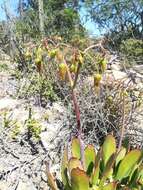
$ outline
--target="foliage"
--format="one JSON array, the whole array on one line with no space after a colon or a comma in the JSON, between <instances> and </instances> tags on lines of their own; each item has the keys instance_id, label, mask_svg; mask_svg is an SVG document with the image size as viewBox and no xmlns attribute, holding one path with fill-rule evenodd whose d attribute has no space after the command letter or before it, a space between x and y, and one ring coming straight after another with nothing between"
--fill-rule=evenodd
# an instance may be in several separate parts
<instances>
[{"instance_id":1,"label":"foliage","mask_svg":"<svg viewBox=\"0 0 143 190\"><path fill-rule=\"evenodd\" d=\"M0 64L0 72L5 71L8 69L8 68L7 64Z\"/></svg>"},{"instance_id":2,"label":"foliage","mask_svg":"<svg viewBox=\"0 0 143 190\"><path fill-rule=\"evenodd\" d=\"M38 139L39 141L41 132L42 128L41 130L42 127L39 121L34 118L33 118L32 114L32 110L33 109L29 108L29 115L28 119L27 119L25 124L27 129L28 129L28 140L32 137L34 137L37 141Z\"/></svg>"},{"instance_id":3,"label":"foliage","mask_svg":"<svg viewBox=\"0 0 143 190\"><path fill-rule=\"evenodd\" d=\"M26 126L29 132L28 132L30 136L32 136L36 138L37 139L41 138L40 137L41 131L41 125L40 124L36 119L32 118L33 119L28 119L26 123Z\"/></svg>"},{"instance_id":4,"label":"foliage","mask_svg":"<svg viewBox=\"0 0 143 190\"><path fill-rule=\"evenodd\" d=\"M121 53L125 55L129 59L130 63L131 64L135 59L136 63L141 64L142 62L142 56L143 48L143 44L142 40L140 40L131 38L129 39L128 39L124 41L123 40L120 46L120 49Z\"/></svg>"},{"instance_id":5,"label":"foliage","mask_svg":"<svg viewBox=\"0 0 143 190\"><path fill-rule=\"evenodd\" d=\"M21 131L21 124L18 122L16 122L13 127L11 137L14 139L16 139L20 133Z\"/></svg>"},{"instance_id":6,"label":"foliage","mask_svg":"<svg viewBox=\"0 0 143 190\"><path fill-rule=\"evenodd\" d=\"M129 32L132 31L132 36L140 36L141 39L141 34L143 29L142 22L142 14L143 8L142 10L143 2L142 0L135 1L133 0L124 0L126 1L118 0L114 1L112 0L108 1L104 0L85 0L85 5L87 8L92 19L100 28L107 29L107 31L111 30L111 32L116 32L116 35L118 35L118 33L122 32L123 37L124 36L124 32L129 31Z\"/></svg>"},{"instance_id":7,"label":"foliage","mask_svg":"<svg viewBox=\"0 0 143 190\"><path fill-rule=\"evenodd\" d=\"M9 128L11 126L12 122L11 116L9 115L7 111L6 110L3 114L3 124L4 128Z\"/></svg>"},{"instance_id":8,"label":"foliage","mask_svg":"<svg viewBox=\"0 0 143 190\"><path fill-rule=\"evenodd\" d=\"M62 162L61 167L61 173L62 179L63 189L68 190L98 190L108 190L132 189L130 190L136 189L141 190L143 183L142 166L143 162L142 151L138 149L135 149L130 151L123 147L119 149L116 148L116 144L115 139L112 135L108 135L105 140L99 151L95 151L94 146L92 145L87 145L84 149L83 144L79 138L73 138L71 145L71 151L69 151L68 147L64 150ZM58 189L58 187L48 167L47 169L47 174L48 180L50 187L54 190Z\"/></svg>"},{"instance_id":9,"label":"foliage","mask_svg":"<svg viewBox=\"0 0 143 190\"><path fill-rule=\"evenodd\" d=\"M25 83L26 84L18 89L19 93L18 94L20 98L24 98L28 99L29 98L33 98L37 103L39 102L43 108L44 107L47 105L47 101L51 101L52 102L58 100L57 93L56 95L56 90L54 88L54 83L51 78L50 80L45 78L46 77L39 76L39 75L35 70L35 73L31 74L29 73L26 79L26 82L25 79L25 75L22 79L21 76L22 78L21 74L19 77L21 78L18 80L23 81L25 81Z\"/></svg>"},{"instance_id":10,"label":"foliage","mask_svg":"<svg viewBox=\"0 0 143 190\"><path fill-rule=\"evenodd\" d=\"M44 26L46 35L50 36L51 35L58 35L63 36L68 39L70 39L75 33L80 34L84 34L84 29L80 22L79 14L77 10L78 4L76 5L73 1L69 0L64 0L60 1L56 0L52 0L48 1L44 0L43 2L44 12ZM40 33L39 28L38 4L38 1L33 1L29 0L24 6L23 4L23 16L19 19L17 21L17 25L16 29L17 33L24 35L30 34L28 35L33 38L38 37L39 33Z\"/></svg>"}]
</instances>

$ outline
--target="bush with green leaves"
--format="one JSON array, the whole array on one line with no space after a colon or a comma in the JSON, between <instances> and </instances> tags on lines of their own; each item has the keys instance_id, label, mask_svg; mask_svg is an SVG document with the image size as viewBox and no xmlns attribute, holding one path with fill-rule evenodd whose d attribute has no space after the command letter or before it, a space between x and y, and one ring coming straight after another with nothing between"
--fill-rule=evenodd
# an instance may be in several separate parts
<instances>
[{"instance_id":1,"label":"bush with green leaves","mask_svg":"<svg viewBox=\"0 0 143 190\"><path fill-rule=\"evenodd\" d=\"M142 40L140 40L131 38L129 39L128 39L122 42L121 47L120 45L121 51L122 51L128 55L131 56L135 56L139 57L137 56L142 56L143 44Z\"/></svg>"},{"instance_id":2,"label":"bush with green leaves","mask_svg":"<svg viewBox=\"0 0 143 190\"><path fill-rule=\"evenodd\" d=\"M26 123L26 126L28 130L28 136L31 137L31 136L35 137L35 139L39 140L40 138L41 131L41 127L40 122L37 122L39 121L33 118L29 118Z\"/></svg>"},{"instance_id":3,"label":"bush with green leaves","mask_svg":"<svg viewBox=\"0 0 143 190\"><path fill-rule=\"evenodd\" d=\"M139 149L135 149L131 150L122 146L117 148L115 138L111 135L107 135L103 144L100 149L96 151L93 145L89 144L84 148L83 143L80 138L74 137L71 143L71 150L69 150L69 147L66 147L64 151L61 166L62 188L59 189L68 190L142 190L143 184L143 151ZM52 190L58 190L59 188L52 174L49 169L47 164L47 172L48 182Z\"/></svg>"},{"instance_id":4,"label":"bush with green leaves","mask_svg":"<svg viewBox=\"0 0 143 190\"><path fill-rule=\"evenodd\" d=\"M143 48L143 41L138 39L130 38L129 39L122 41L121 46L120 44L120 49L121 53L123 53L128 60L130 65L133 64L142 64L143 58L142 60Z\"/></svg>"}]
</instances>

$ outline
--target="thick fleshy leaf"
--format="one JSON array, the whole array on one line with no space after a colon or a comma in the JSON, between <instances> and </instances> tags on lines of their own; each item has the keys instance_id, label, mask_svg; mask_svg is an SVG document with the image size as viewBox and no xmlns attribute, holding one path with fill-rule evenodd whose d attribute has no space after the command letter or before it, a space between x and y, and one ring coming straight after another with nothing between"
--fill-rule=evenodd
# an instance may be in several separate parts
<instances>
[{"instance_id":1,"label":"thick fleshy leaf","mask_svg":"<svg viewBox=\"0 0 143 190\"><path fill-rule=\"evenodd\" d=\"M92 188L89 189L92 190L103 190L98 187L99 186L94 185L93 184Z\"/></svg>"},{"instance_id":2,"label":"thick fleshy leaf","mask_svg":"<svg viewBox=\"0 0 143 190\"><path fill-rule=\"evenodd\" d=\"M116 180L122 180L124 178L129 176L131 172L134 168L137 163L138 165L138 163L140 159L142 154L141 151L136 149L137 150L133 150L128 153L121 162L118 169L116 176Z\"/></svg>"},{"instance_id":3,"label":"thick fleshy leaf","mask_svg":"<svg viewBox=\"0 0 143 190\"><path fill-rule=\"evenodd\" d=\"M115 139L112 135L108 135L105 140L102 147L103 158L104 166L104 168L107 163L112 154L116 152L116 143Z\"/></svg>"},{"instance_id":4,"label":"thick fleshy leaf","mask_svg":"<svg viewBox=\"0 0 143 190\"><path fill-rule=\"evenodd\" d=\"M64 185L68 190L69 186L69 181L67 172L68 164L68 147L66 147L63 153L63 155L61 167L61 173L62 181Z\"/></svg>"},{"instance_id":5,"label":"thick fleshy leaf","mask_svg":"<svg viewBox=\"0 0 143 190\"><path fill-rule=\"evenodd\" d=\"M70 174L72 170L72 169L77 168L84 170L83 169L83 168L80 160L76 158L72 157L69 161L68 163L68 167Z\"/></svg>"},{"instance_id":6,"label":"thick fleshy leaf","mask_svg":"<svg viewBox=\"0 0 143 190\"><path fill-rule=\"evenodd\" d=\"M113 182L111 183L110 183L103 187L102 190L116 190L117 183Z\"/></svg>"},{"instance_id":7,"label":"thick fleshy leaf","mask_svg":"<svg viewBox=\"0 0 143 190\"><path fill-rule=\"evenodd\" d=\"M115 166L117 166L120 161L125 157L126 153L126 148L122 147L117 156Z\"/></svg>"},{"instance_id":8,"label":"thick fleshy leaf","mask_svg":"<svg viewBox=\"0 0 143 190\"><path fill-rule=\"evenodd\" d=\"M81 153L80 142L79 138L73 138L72 141L72 157L75 157L79 159L81 158Z\"/></svg>"},{"instance_id":9,"label":"thick fleshy leaf","mask_svg":"<svg viewBox=\"0 0 143 190\"><path fill-rule=\"evenodd\" d=\"M139 168L137 180L139 184L141 184L143 187L143 166L142 164Z\"/></svg>"},{"instance_id":10,"label":"thick fleshy leaf","mask_svg":"<svg viewBox=\"0 0 143 190\"><path fill-rule=\"evenodd\" d=\"M86 170L88 175L90 175L94 166L95 160L96 155L94 146L93 145L89 145L85 148L84 153L84 164L85 170Z\"/></svg>"},{"instance_id":11,"label":"thick fleshy leaf","mask_svg":"<svg viewBox=\"0 0 143 190\"><path fill-rule=\"evenodd\" d=\"M96 164L96 167L94 169L91 182L93 186L94 185L97 185L99 177L100 167L99 162L97 166Z\"/></svg>"},{"instance_id":12,"label":"thick fleshy leaf","mask_svg":"<svg viewBox=\"0 0 143 190\"><path fill-rule=\"evenodd\" d=\"M72 190L87 190L91 189L89 187L89 178L84 171L79 169L80 168L74 168L71 172L71 182Z\"/></svg>"},{"instance_id":13,"label":"thick fleshy leaf","mask_svg":"<svg viewBox=\"0 0 143 190\"><path fill-rule=\"evenodd\" d=\"M112 154L107 163L102 175L102 177L100 181L100 185L99 183L100 187L104 187L103 186L107 178L110 178L110 176L113 172L113 166L115 162L116 158L116 154Z\"/></svg>"},{"instance_id":14,"label":"thick fleshy leaf","mask_svg":"<svg viewBox=\"0 0 143 190\"><path fill-rule=\"evenodd\" d=\"M95 162L95 164L92 176L91 177L91 184L95 186L97 185L99 177L100 167L100 160L102 153L102 152L103 151L99 150L96 157Z\"/></svg>"},{"instance_id":15,"label":"thick fleshy leaf","mask_svg":"<svg viewBox=\"0 0 143 190\"><path fill-rule=\"evenodd\" d=\"M56 185L55 179L51 172L50 173L49 164L46 162L45 161L46 167L46 172L48 183L51 189L54 190L58 190L57 183Z\"/></svg>"}]
</instances>

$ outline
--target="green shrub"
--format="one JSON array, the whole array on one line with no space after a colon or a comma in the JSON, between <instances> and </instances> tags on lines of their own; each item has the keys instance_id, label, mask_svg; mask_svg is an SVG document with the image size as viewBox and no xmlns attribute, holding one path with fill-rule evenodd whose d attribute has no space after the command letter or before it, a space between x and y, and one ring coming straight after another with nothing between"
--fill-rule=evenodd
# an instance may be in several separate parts
<instances>
[{"instance_id":1,"label":"green shrub","mask_svg":"<svg viewBox=\"0 0 143 190\"><path fill-rule=\"evenodd\" d=\"M143 50L143 41L141 40L139 40L131 38L129 39L128 39L122 42L120 47L121 51L125 53L130 56L142 56Z\"/></svg>"},{"instance_id":2,"label":"green shrub","mask_svg":"<svg viewBox=\"0 0 143 190\"><path fill-rule=\"evenodd\" d=\"M34 137L38 140L40 139L41 129L42 126L40 124L36 119L32 118L28 119L26 123L26 126L28 130L29 135L28 133L29 136L33 136Z\"/></svg>"},{"instance_id":3,"label":"green shrub","mask_svg":"<svg viewBox=\"0 0 143 190\"><path fill-rule=\"evenodd\" d=\"M141 64L142 64L142 60L143 48L143 41L141 40L131 38L129 39L128 39L124 41L123 40L120 46L120 50L125 56L126 57L127 57L131 65L134 62Z\"/></svg>"},{"instance_id":4,"label":"green shrub","mask_svg":"<svg viewBox=\"0 0 143 190\"><path fill-rule=\"evenodd\" d=\"M108 135L105 140L99 151L95 151L94 146L92 145L88 145L84 148L80 138L73 138L71 145L71 151L69 151L68 147L64 150L61 167L61 173L63 188L65 190L126 190L133 190L138 189L136 190L141 190L143 186L143 153L140 149L136 149L129 151L124 147L116 148L116 144L115 139L112 135ZM48 182L52 190L57 190L59 189L47 165L47 172Z\"/></svg>"},{"instance_id":5,"label":"green shrub","mask_svg":"<svg viewBox=\"0 0 143 190\"><path fill-rule=\"evenodd\" d=\"M8 69L8 65L4 63L2 64L0 64L0 72L7 71Z\"/></svg>"}]
</instances>

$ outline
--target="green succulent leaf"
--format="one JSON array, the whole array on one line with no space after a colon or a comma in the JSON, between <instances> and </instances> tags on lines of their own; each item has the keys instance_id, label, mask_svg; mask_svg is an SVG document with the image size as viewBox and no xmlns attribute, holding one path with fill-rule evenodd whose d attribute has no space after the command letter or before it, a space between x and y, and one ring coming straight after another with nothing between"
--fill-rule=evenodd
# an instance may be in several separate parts
<instances>
[{"instance_id":1,"label":"green succulent leaf","mask_svg":"<svg viewBox=\"0 0 143 190\"><path fill-rule=\"evenodd\" d=\"M143 163L139 168L137 180L139 184L143 186Z\"/></svg>"},{"instance_id":2,"label":"green succulent leaf","mask_svg":"<svg viewBox=\"0 0 143 190\"><path fill-rule=\"evenodd\" d=\"M130 151L124 158L121 162L120 164L115 178L117 179L115 180L121 180L126 177L128 177L136 165L136 163L137 165L141 157L142 153L140 150L135 149L135 150Z\"/></svg>"},{"instance_id":3,"label":"green succulent leaf","mask_svg":"<svg viewBox=\"0 0 143 190\"><path fill-rule=\"evenodd\" d=\"M100 168L100 161L102 154L102 150L99 150L96 156L94 168L91 178L91 184L96 187L96 186L98 183Z\"/></svg>"},{"instance_id":4,"label":"green succulent leaf","mask_svg":"<svg viewBox=\"0 0 143 190\"><path fill-rule=\"evenodd\" d=\"M117 166L120 161L125 157L126 153L126 148L122 147L121 148L118 154L116 159L115 166Z\"/></svg>"},{"instance_id":5,"label":"green succulent leaf","mask_svg":"<svg viewBox=\"0 0 143 190\"><path fill-rule=\"evenodd\" d=\"M99 177L100 167L100 163L98 163L95 167L93 172L91 181L92 185L97 185Z\"/></svg>"},{"instance_id":6,"label":"green succulent leaf","mask_svg":"<svg viewBox=\"0 0 143 190\"><path fill-rule=\"evenodd\" d=\"M103 190L116 190L117 183L113 182L111 183L110 183L106 185L101 189Z\"/></svg>"},{"instance_id":7,"label":"green succulent leaf","mask_svg":"<svg viewBox=\"0 0 143 190\"><path fill-rule=\"evenodd\" d=\"M80 142L79 138L73 138L72 141L72 157L75 157L79 159L81 158L81 153Z\"/></svg>"},{"instance_id":8,"label":"green succulent leaf","mask_svg":"<svg viewBox=\"0 0 143 190\"><path fill-rule=\"evenodd\" d=\"M107 163L112 154L114 154L116 151L116 143L115 139L112 135L108 135L105 140L102 147L103 155L103 159L104 165L105 167Z\"/></svg>"},{"instance_id":9,"label":"green succulent leaf","mask_svg":"<svg viewBox=\"0 0 143 190\"><path fill-rule=\"evenodd\" d=\"M71 172L71 182L72 190L87 190L91 189L89 187L89 178L84 171L78 168L74 168Z\"/></svg>"},{"instance_id":10,"label":"green succulent leaf","mask_svg":"<svg viewBox=\"0 0 143 190\"><path fill-rule=\"evenodd\" d=\"M84 153L84 160L85 164L84 162L85 170L86 170L88 175L91 175L92 171L94 166L95 160L96 155L94 146L93 145L89 145L85 148Z\"/></svg>"},{"instance_id":11,"label":"green succulent leaf","mask_svg":"<svg viewBox=\"0 0 143 190\"><path fill-rule=\"evenodd\" d=\"M113 170L113 166L115 162L116 158L116 154L112 154L107 163L102 175L102 177L99 185L101 186L99 187L103 187L104 183L105 183L106 179L110 178L111 174L112 176Z\"/></svg>"},{"instance_id":12,"label":"green succulent leaf","mask_svg":"<svg viewBox=\"0 0 143 190\"><path fill-rule=\"evenodd\" d=\"M67 172L68 162L68 148L66 147L63 153L63 155L61 167L61 173L62 181L67 190L69 189L69 181Z\"/></svg>"},{"instance_id":13,"label":"green succulent leaf","mask_svg":"<svg viewBox=\"0 0 143 190\"><path fill-rule=\"evenodd\" d=\"M100 189L99 188L99 187L95 185L94 185L89 189L92 190L102 190Z\"/></svg>"}]
</instances>

